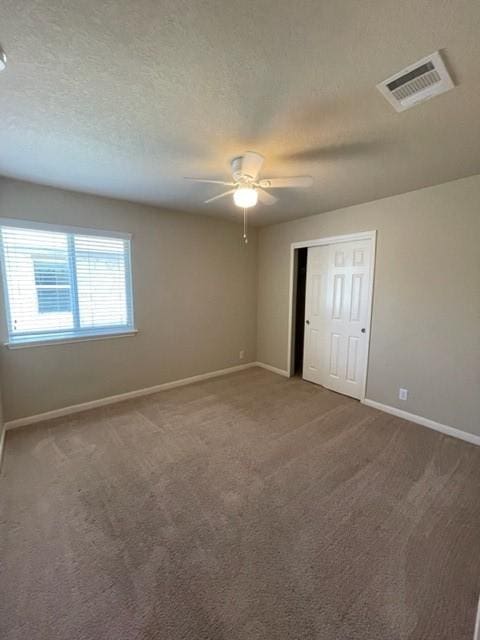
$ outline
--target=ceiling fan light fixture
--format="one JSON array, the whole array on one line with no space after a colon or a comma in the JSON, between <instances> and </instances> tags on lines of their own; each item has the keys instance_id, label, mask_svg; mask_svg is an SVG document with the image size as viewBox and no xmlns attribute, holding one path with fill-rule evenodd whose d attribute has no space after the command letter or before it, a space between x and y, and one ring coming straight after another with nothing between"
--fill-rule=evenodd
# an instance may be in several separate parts
<instances>
[{"instance_id":1,"label":"ceiling fan light fixture","mask_svg":"<svg viewBox=\"0 0 480 640\"><path fill-rule=\"evenodd\" d=\"M256 205L258 200L258 194L256 189L252 187L245 186L241 186L236 189L233 196L234 201L235 205L241 208L248 208L252 207Z\"/></svg>"}]
</instances>

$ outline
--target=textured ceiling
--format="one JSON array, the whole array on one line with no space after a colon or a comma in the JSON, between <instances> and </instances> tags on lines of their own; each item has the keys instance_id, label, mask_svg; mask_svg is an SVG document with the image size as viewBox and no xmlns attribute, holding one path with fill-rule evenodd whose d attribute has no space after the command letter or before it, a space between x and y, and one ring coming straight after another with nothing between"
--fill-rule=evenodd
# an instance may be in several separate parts
<instances>
[{"instance_id":1,"label":"textured ceiling","mask_svg":"<svg viewBox=\"0 0 480 640\"><path fill-rule=\"evenodd\" d=\"M228 198L205 206L201 201L220 192L215 185L188 184L181 179L186 175L228 179L230 158L248 148L266 155L263 176L311 174L316 182L310 190L278 190L279 202L272 207L257 206L251 221L263 224L295 218L480 173L480 2L473 0L265 0L240 2L228 0L78 0L0 0L0 41L8 56L8 69L0 75L0 174L57 186L155 204L174 209L231 217L240 214ZM438 48L442 50L457 85L456 89L403 113L396 113L374 87L378 82Z\"/></svg>"}]
</instances>

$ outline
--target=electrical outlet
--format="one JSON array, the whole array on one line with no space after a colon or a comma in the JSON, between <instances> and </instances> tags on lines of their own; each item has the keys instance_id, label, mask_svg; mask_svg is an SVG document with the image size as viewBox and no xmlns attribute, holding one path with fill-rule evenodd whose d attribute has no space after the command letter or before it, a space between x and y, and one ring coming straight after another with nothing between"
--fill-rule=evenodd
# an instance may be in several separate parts
<instances>
[{"instance_id":1,"label":"electrical outlet","mask_svg":"<svg viewBox=\"0 0 480 640\"><path fill-rule=\"evenodd\" d=\"M245 352L244 350L240 350L239 355L239 359L241 360L245 358Z\"/></svg>"},{"instance_id":2,"label":"electrical outlet","mask_svg":"<svg viewBox=\"0 0 480 640\"><path fill-rule=\"evenodd\" d=\"M405 401L408 399L408 389L403 388L399 388L399 399Z\"/></svg>"}]
</instances>

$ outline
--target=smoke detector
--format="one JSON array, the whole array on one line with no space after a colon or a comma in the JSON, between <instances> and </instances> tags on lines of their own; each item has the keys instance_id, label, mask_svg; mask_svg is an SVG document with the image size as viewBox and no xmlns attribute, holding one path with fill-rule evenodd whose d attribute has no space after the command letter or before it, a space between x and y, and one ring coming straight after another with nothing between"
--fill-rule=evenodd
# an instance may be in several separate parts
<instances>
[{"instance_id":1,"label":"smoke detector","mask_svg":"<svg viewBox=\"0 0 480 640\"><path fill-rule=\"evenodd\" d=\"M378 89L397 112L403 111L444 92L454 88L453 82L438 51L409 66L377 85Z\"/></svg>"}]
</instances>

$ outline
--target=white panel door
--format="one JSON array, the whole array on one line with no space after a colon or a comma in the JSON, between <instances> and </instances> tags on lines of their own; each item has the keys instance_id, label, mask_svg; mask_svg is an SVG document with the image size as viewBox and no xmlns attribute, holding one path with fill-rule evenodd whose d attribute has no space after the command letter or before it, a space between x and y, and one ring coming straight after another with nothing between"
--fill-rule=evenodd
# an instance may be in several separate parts
<instances>
[{"instance_id":1,"label":"white panel door","mask_svg":"<svg viewBox=\"0 0 480 640\"><path fill-rule=\"evenodd\" d=\"M326 345L326 332L325 334L329 260L329 246L309 247L307 255L307 269L305 303L305 317L303 378L318 384L324 384L323 364L327 356Z\"/></svg>"},{"instance_id":2,"label":"white panel door","mask_svg":"<svg viewBox=\"0 0 480 640\"><path fill-rule=\"evenodd\" d=\"M363 390L367 352L368 314L371 260L371 240L365 240L308 248L305 319L304 363L303 378L355 398L360 398Z\"/></svg>"}]
</instances>

